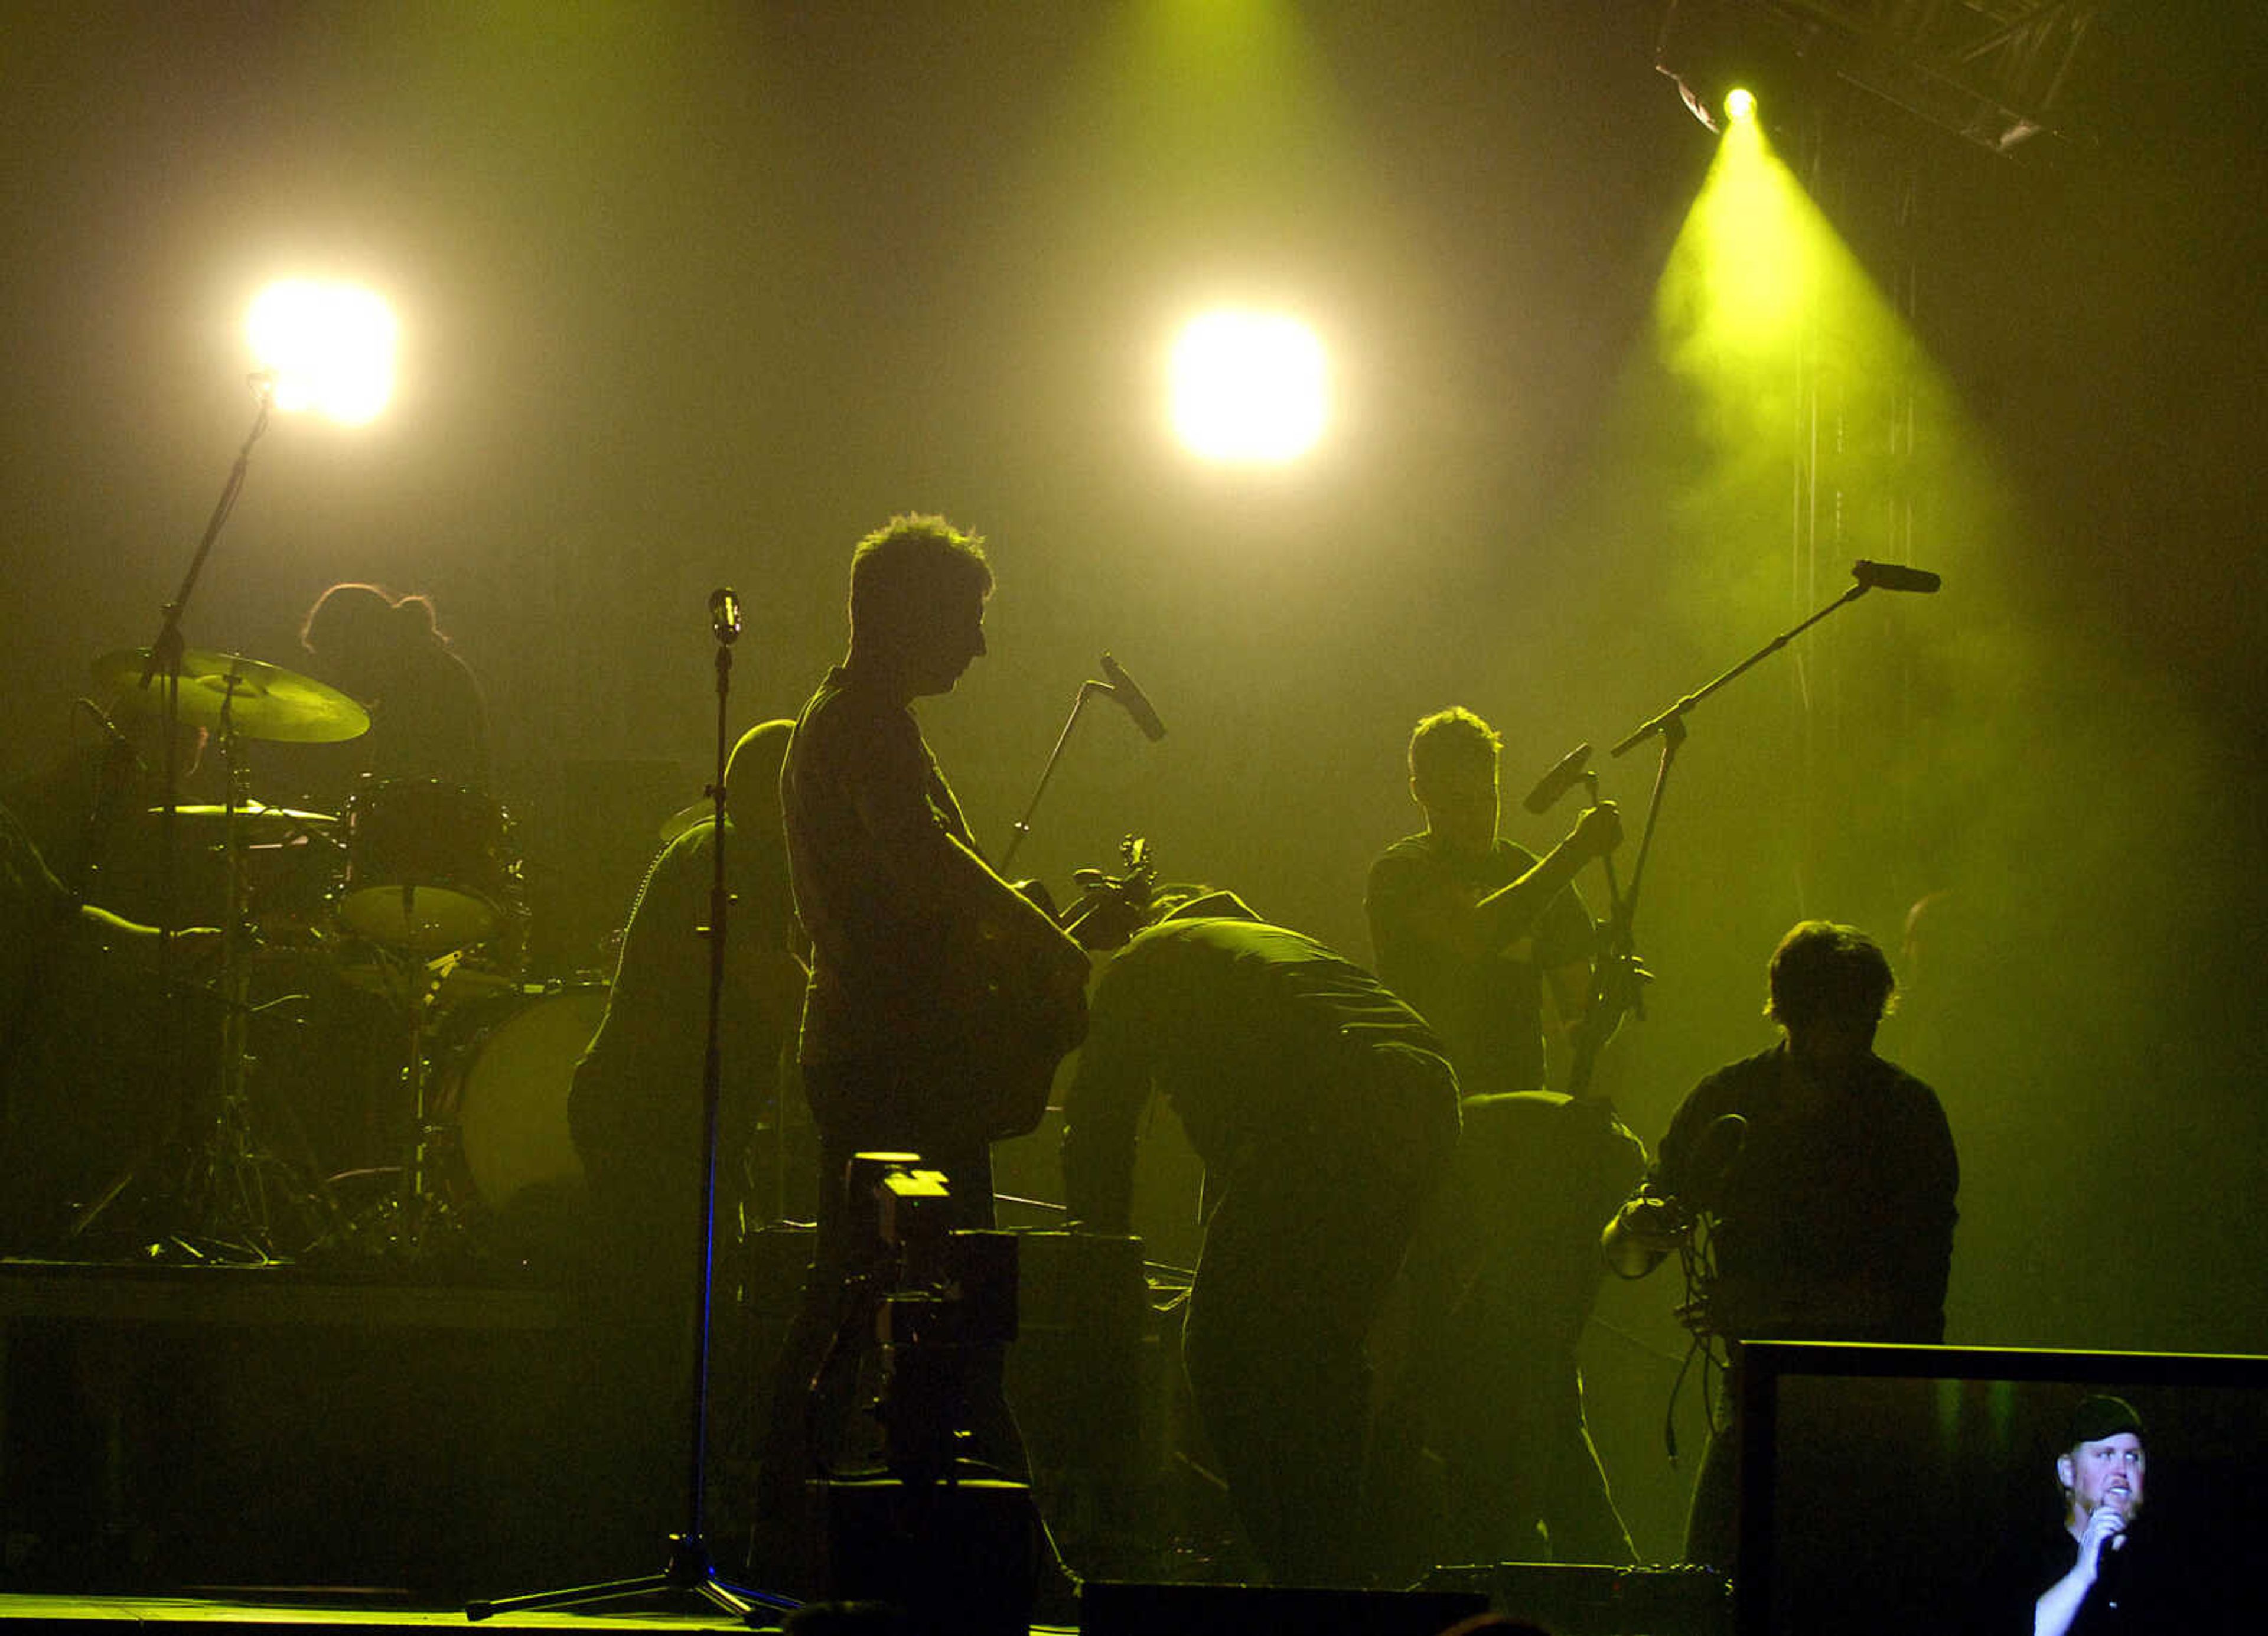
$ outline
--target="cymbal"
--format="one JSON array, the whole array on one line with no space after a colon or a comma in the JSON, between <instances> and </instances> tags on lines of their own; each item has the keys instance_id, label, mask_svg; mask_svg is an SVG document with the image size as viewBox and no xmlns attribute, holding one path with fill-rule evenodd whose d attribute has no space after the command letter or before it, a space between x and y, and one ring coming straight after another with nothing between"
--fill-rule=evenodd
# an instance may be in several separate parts
<instances>
[{"instance_id":1,"label":"cymbal","mask_svg":"<svg viewBox=\"0 0 2268 1636\"><path fill-rule=\"evenodd\" d=\"M252 800L234 809L238 822L268 829L324 828L337 825L341 821L337 814L276 807ZM178 819L194 823L223 822L228 809L220 803L180 804L173 808ZM166 810L161 805L146 809L151 816L160 814Z\"/></svg>"},{"instance_id":2,"label":"cymbal","mask_svg":"<svg viewBox=\"0 0 2268 1636\"><path fill-rule=\"evenodd\" d=\"M188 649L182 656L179 704L180 719L217 731L225 722L240 737L273 741L324 743L351 740L368 730L370 718L364 707L342 692L298 673L239 655ZM157 678L146 690L138 685L149 656L148 648L116 651L96 660L92 669L97 692L116 700L114 709L152 715L163 711L164 691Z\"/></svg>"}]
</instances>

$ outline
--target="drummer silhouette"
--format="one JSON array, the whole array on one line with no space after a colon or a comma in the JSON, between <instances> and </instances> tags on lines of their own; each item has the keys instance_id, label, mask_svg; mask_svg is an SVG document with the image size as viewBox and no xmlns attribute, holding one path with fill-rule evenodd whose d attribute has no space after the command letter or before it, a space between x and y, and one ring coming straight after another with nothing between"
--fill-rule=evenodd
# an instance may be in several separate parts
<instances>
[{"instance_id":1,"label":"drummer silhouette","mask_svg":"<svg viewBox=\"0 0 2268 1636\"><path fill-rule=\"evenodd\" d=\"M368 708L370 729L356 740L353 785L342 808L345 867L333 894L334 959L357 986L373 985L389 1003L387 1060L406 1063L406 1088L378 1085L362 1119L378 1150L409 1153L394 1208L403 1219L427 1223L442 1183L426 1161L423 1134L438 1116L447 1073L436 1073L423 1027L452 1001L451 973L470 972L494 985L517 982L524 957L527 920L505 813L494 792L485 707L475 678L439 627L432 601L423 594L397 595L377 585L346 581L326 588L305 615L300 641L327 680ZM350 1006L336 1007L342 1030L372 1025Z\"/></svg>"},{"instance_id":2,"label":"drummer silhouette","mask_svg":"<svg viewBox=\"0 0 2268 1636\"><path fill-rule=\"evenodd\" d=\"M376 780L431 779L485 795L492 786L486 711L477 682L439 628L432 601L422 594L396 596L379 586L343 581L322 592L302 624L301 641L333 683L370 708L371 730L360 739L364 770Z\"/></svg>"}]
</instances>

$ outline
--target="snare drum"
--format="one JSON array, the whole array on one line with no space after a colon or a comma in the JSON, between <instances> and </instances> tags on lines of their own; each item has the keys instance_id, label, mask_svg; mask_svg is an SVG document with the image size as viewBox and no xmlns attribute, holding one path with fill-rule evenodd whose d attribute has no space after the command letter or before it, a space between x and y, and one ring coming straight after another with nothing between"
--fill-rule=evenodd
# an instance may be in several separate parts
<instances>
[{"instance_id":1,"label":"snare drum","mask_svg":"<svg viewBox=\"0 0 2268 1636\"><path fill-rule=\"evenodd\" d=\"M568 1101L574 1069L604 1016L609 990L601 983L553 990L522 991L465 1005L450 1019L441 1056L444 1078L438 1105L446 1123L453 1128L466 1188L485 1210L499 1213L527 1187L578 1183L583 1172L569 1131Z\"/></svg>"},{"instance_id":2,"label":"snare drum","mask_svg":"<svg viewBox=\"0 0 2268 1636\"><path fill-rule=\"evenodd\" d=\"M501 806L478 792L434 780L375 781L366 777L347 807L347 866L335 902L336 918L349 930L374 942L429 954L469 947L491 937L504 922L514 897L512 871L505 855L506 816Z\"/></svg>"}]
</instances>

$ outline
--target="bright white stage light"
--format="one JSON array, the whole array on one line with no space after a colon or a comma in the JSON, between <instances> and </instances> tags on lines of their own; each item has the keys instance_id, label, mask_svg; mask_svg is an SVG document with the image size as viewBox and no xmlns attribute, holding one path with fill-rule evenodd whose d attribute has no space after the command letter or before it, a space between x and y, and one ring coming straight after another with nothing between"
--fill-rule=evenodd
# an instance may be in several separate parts
<instances>
[{"instance_id":1,"label":"bright white stage light","mask_svg":"<svg viewBox=\"0 0 2268 1636\"><path fill-rule=\"evenodd\" d=\"M1183 443L1202 457L1226 461L1283 463L1307 453L1321 437L1328 415L1327 369L1322 343L1306 325L1286 314L1219 310L1191 321L1174 346L1172 361L1172 416Z\"/></svg>"},{"instance_id":2,"label":"bright white stage light","mask_svg":"<svg viewBox=\"0 0 2268 1636\"><path fill-rule=\"evenodd\" d=\"M272 402L279 410L316 409L344 424L363 424L382 411L391 394L397 322L381 298L363 287L293 279L271 285L255 299L247 316L247 332L259 369L272 378Z\"/></svg>"}]
</instances>

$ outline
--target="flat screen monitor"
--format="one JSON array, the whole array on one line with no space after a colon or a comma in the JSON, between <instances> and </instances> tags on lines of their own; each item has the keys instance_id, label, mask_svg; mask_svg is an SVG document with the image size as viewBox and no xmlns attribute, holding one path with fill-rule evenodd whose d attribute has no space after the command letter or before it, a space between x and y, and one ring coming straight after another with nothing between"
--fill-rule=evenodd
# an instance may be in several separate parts
<instances>
[{"instance_id":1,"label":"flat screen monitor","mask_svg":"<svg viewBox=\"0 0 2268 1636\"><path fill-rule=\"evenodd\" d=\"M2139 1417L2146 1466L2126 1544L2106 1555L2095 1600L2117 1599L2121 1623L2077 1625L2074 1636L2092 1629L2216 1632L2268 1630L2268 1602L2242 1589L2268 1529L2268 1358L1757 1341L1745 1346L1738 1368L1741 1509L1734 1598L1742 1636L1868 1636L1872 1632L2029 1632L2034 1596L2073 1556L2057 1463L2081 1401L2102 1394L2123 1399Z\"/></svg>"}]
</instances>

